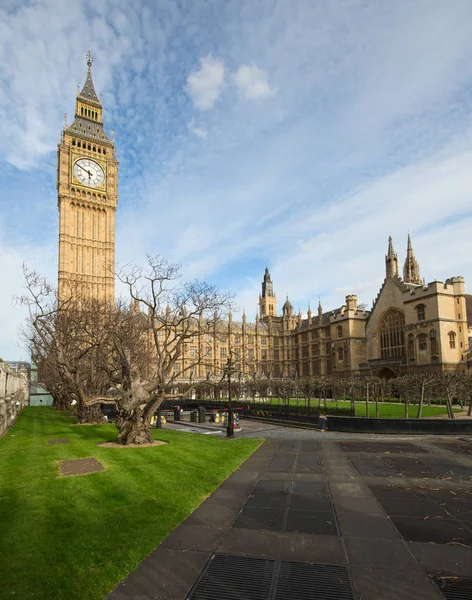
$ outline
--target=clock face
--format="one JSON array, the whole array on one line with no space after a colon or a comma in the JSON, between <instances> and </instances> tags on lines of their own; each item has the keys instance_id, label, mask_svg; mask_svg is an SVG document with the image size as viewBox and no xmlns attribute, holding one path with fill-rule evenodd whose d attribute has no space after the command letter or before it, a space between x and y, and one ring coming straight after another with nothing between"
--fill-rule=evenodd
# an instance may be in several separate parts
<instances>
[{"instance_id":1,"label":"clock face","mask_svg":"<svg viewBox=\"0 0 472 600\"><path fill-rule=\"evenodd\" d=\"M75 177L84 185L91 187L98 187L102 185L104 181L104 172L101 166L93 160L83 158L76 161L73 169Z\"/></svg>"}]
</instances>

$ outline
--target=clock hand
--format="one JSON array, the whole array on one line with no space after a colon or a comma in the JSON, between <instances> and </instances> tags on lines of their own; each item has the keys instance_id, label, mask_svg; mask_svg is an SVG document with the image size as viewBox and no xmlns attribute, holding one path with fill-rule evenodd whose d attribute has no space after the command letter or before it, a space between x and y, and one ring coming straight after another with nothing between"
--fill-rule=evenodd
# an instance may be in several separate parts
<instances>
[{"instance_id":1,"label":"clock hand","mask_svg":"<svg viewBox=\"0 0 472 600\"><path fill-rule=\"evenodd\" d=\"M91 179L92 175L90 171L84 168L79 164L78 163L79 168L80 168L88 174L89 178L89 180Z\"/></svg>"}]
</instances>

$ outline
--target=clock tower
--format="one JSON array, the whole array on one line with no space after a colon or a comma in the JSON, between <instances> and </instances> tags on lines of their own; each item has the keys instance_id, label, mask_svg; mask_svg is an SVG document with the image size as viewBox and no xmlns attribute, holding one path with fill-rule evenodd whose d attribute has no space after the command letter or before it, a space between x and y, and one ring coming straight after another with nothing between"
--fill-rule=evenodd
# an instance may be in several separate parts
<instances>
[{"instance_id":1,"label":"clock tower","mask_svg":"<svg viewBox=\"0 0 472 600\"><path fill-rule=\"evenodd\" d=\"M90 297L107 302L114 302L115 230L115 215L118 198L118 166L113 139L108 138L103 125L103 112L101 100L96 94L92 78L92 57L89 50L87 57L87 73L84 86L76 98L75 117L71 126L65 122L58 148L58 166L57 177L59 224L58 285L59 300L64 299L70 294L76 295L79 287Z\"/></svg>"}]
</instances>

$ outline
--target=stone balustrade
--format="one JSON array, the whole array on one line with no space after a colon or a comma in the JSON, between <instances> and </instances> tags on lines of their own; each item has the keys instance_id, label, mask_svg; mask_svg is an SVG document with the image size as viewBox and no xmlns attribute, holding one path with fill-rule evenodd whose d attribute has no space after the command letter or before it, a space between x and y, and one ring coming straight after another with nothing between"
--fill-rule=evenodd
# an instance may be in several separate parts
<instances>
[{"instance_id":1,"label":"stone balustrade","mask_svg":"<svg viewBox=\"0 0 472 600\"><path fill-rule=\"evenodd\" d=\"M0 358L0 437L11 427L22 410L24 406L28 404L29 398L29 389L28 374L26 370L22 367L18 370L13 369Z\"/></svg>"}]
</instances>

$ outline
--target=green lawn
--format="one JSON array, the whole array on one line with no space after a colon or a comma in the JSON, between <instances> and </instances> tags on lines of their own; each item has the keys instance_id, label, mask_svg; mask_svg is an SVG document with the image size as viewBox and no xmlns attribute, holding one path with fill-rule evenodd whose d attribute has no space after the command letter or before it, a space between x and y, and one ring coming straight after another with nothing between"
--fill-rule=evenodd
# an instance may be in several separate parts
<instances>
[{"instance_id":1,"label":"green lawn","mask_svg":"<svg viewBox=\"0 0 472 600\"><path fill-rule=\"evenodd\" d=\"M405 408L403 404L395 403L385 403L379 402L379 418L405 418ZM429 417L438 415L447 414L446 406L437 405L429 406L423 405L422 417ZM350 408L351 404L347 401L340 401L336 402L327 400L328 413L330 408ZM359 417L366 417L366 407L365 402L359 401L355 403L355 414ZM409 417L416 418L419 406L410 404L409 409ZM291 399L289 403L293 406L305 406L305 401L301 400ZM375 417L375 403L369 401L369 417ZM311 402L312 406L318 406L318 399ZM277 404L277 400L272 400L272 404ZM457 413L460 409L456 409L453 410ZM323 410L324 405L322 401L321 406Z\"/></svg>"},{"instance_id":2,"label":"green lawn","mask_svg":"<svg viewBox=\"0 0 472 600\"><path fill-rule=\"evenodd\" d=\"M241 439L230 441L210 436L164 430L153 430L153 438L167 441L169 445L147 448L99 448L96 444L116 439L116 429L113 425L89 426L74 426L74 420L48 407L28 407L0 443L0 598L47 600L100 600L150 553L169 532L191 512L260 445L261 440ZM107 469L102 472L72 477L59 477L58 460L95 456ZM71 441L68 445L47 445L47 439L65 437Z\"/></svg>"}]
</instances>

